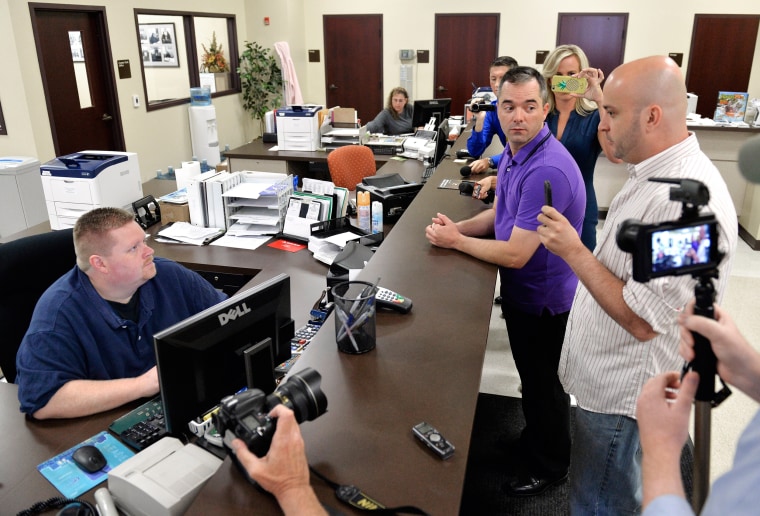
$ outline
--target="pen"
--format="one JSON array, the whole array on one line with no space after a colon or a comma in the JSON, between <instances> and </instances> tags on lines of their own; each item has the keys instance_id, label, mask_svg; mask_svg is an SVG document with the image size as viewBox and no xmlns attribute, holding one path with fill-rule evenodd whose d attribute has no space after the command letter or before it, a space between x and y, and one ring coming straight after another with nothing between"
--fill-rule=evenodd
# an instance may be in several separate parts
<instances>
[{"instance_id":1,"label":"pen","mask_svg":"<svg viewBox=\"0 0 760 516\"><path fill-rule=\"evenodd\" d=\"M354 322L349 324L348 321L343 326L338 334L337 340L342 340L345 336L347 331L351 336L353 331L354 330L359 327L370 317L371 311L367 310L358 318Z\"/></svg>"},{"instance_id":2,"label":"pen","mask_svg":"<svg viewBox=\"0 0 760 516\"><path fill-rule=\"evenodd\" d=\"M224 235L224 231L220 231L220 232L207 238L203 241L203 245L207 245Z\"/></svg>"},{"instance_id":3,"label":"pen","mask_svg":"<svg viewBox=\"0 0 760 516\"><path fill-rule=\"evenodd\" d=\"M344 328L356 351L359 352L359 348L351 332L347 323L346 315L339 309L335 310L337 318L341 321ZM342 340L342 334L339 333L338 340Z\"/></svg>"},{"instance_id":4,"label":"pen","mask_svg":"<svg viewBox=\"0 0 760 516\"><path fill-rule=\"evenodd\" d=\"M376 291L377 286L379 283L381 278L379 276L374 284L366 286L358 297L351 309L351 315L359 314L366 310L366 307L371 303L374 298L370 298L361 303L357 307L357 302L359 302L359 298L366 298Z\"/></svg>"}]
</instances>

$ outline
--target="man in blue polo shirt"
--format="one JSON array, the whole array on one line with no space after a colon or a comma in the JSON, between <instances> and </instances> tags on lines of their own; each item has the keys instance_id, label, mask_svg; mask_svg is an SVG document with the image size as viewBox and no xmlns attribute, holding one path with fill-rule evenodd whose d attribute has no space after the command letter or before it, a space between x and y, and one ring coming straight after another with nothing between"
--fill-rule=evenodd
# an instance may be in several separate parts
<instances>
[{"instance_id":1,"label":"man in blue polo shirt","mask_svg":"<svg viewBox=\"0 0 760 516\"><path fill-rule=\"evenodd\" d=\"M467 142L467 149L470 155L477 159L470 164L471 171L475 174L484 172L490 169L496 169L501 157L500 153L493 156L480 157L491 144L494 135L498 136L503 146L506 146L506 138L495 111L479 111L475 117L475 123ZM489 69L489 82L494 94L498 95L499 86L505 73L510 69L518 66L517 60L509 56L499 56L491 63ZM496 100L491 103L496 106Z\"/></svg>"},{"instance_id":2,"label":"man in blue polo shirt","mask_svg":"<svg viewBox=\"0 0 760 516\"><path fill-rule=\"evenodd\" d=\"M146 235L131 213L117 208L98 208L80 216L73 231L77 265L53 284L38 301L28 330L17 354L17 383L21 411L38 419L79 417L111 409L136 399L157 395L159 389L153 343L154 334L225 299L225 295L217 291L201 276L172 261L154 257L154 251L145 242Z\"/></svg>"},{"instance_id":3,"label":"man in blue polo shirt","mask_svg":"<svg viewBox=\"0 0 760 516\"><path fill-rule=\"evenodd\" d=\"M578 280L571 269L542 245L536 230L539 224L536 219L544 202L544 182L548 180L552 185L554 207L570 221L577 232L581 232L586 200L584 183L576 162L562 144L553 137L544 121L549 106L546 82L538 71L529 67L515 67L504 75L499 91L497 113L508 142L499 164L496 197L493 209L485 210L472 218L455 223L439 212L426 229L426 236L433 245L455 249L499 266L503 312L513 354L522 384L522 403L526 424L515 449L522 454L518 475L503 487L509 495L526 496L538 494L567 478L570 454L569 399L558 379L557 371L567 319Z\"/></svg>"}]
</instances>

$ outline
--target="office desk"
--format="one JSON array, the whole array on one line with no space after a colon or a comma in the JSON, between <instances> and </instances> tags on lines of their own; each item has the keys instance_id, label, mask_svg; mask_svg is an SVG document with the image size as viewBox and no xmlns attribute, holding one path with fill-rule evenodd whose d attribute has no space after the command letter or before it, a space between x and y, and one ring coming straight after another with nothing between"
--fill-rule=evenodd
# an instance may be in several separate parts
<instances>
[{"instance_id":1,"label":"office desk","mask_svg":"<svg viewBox=\"0 0 760 516\"><path fill-rule=\"evenodd\" d=\"M229 160L230 171L255 170L288 173L302 177L311 177L318 179L330 180L329 173L314 174L309 171L310 162L322 163L326 162L328 153L323 151L271 151L276 144L265 143L260 138L224 153ZM375 155L376 167L379 169L391 159L391 155Z\"/></svg>"},{"instance_id":2,"label":"office desk","mask_svg":"<svg viewBox=\"0 0 760 516\"><path fill-rule=\"evenodd\" d=\"M487 209L483 203L437 187L442 178L460 178L459 166L445 159L358 277L371 282L381 278L382 285L412 297L415 306L410 314L379 313L377 319L377 349L363 355L345 355L336 350L332 316L294 367L294 372L310 366L322 374L322 387L328 399L328 412L316 420L301 425L310 464L336 482L357 485L386 506L415 505L434 515L458 514L486 343L497 268L454 251L430 247L423 231L438 210L457 220ZM48 422L26 422L18 412L14 385L0 385L0 418L7 437L0 445L3 456L0 504L8 512L24 509L39 500L58 494L35 469L37 464L99 432L128 407L80 420ZM191 264L260 269L250 284L256 284L283 271L291 274L293 289L293 312L297 324L305 322L306 313L325 284L326 268L305 251L291 254L264 246L253 252L209 246L203 247L155 244L157 254ZM190 507L188 514L280 514L274 499L251 487L227 459ZM449 461L440 461L412 437L411 426L424 420L436 426L458 449ZM313 478L314 487L323 502L351 514L319 479ZM409 172L420 162L390 162L386 166Z\"/></svg>"}]
</instances>

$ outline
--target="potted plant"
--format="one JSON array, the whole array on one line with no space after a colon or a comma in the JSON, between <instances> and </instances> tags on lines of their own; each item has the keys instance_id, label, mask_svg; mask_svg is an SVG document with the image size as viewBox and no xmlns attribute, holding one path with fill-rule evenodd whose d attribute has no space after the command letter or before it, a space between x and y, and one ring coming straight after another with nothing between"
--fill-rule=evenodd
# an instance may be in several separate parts
<instances>
[{"instance_id":1,"label":"potted plant","mask_svg":"<svg viewBox=\"0 0 760 516\"><path fill-rule=\"evenodd\" d=\"M279 107L281 102L283 83L281 71L270 49L262 47L258 43L246 41L244 45L245 50L240 56L240 63L237 71L240 76L243 106L253 119L259 121L261 133L264 134L264 117L267 111Z\"/></svg>"},{"instance_id":2,"label":"potted plant","mask_svg":"<svg viewBox=\"0 0 760 516\"><path fill-rule=\"evenodd\" d=\"M224 55L223 46L217 42L215 31L212 34L212 38L208 48L202 44L203 52L200 69L201 73L210 73L214 74L214 79L216 87L216 91L223 91L228 89L228 77L229 67L226 59Z\"/></svg>"}]
</instances>

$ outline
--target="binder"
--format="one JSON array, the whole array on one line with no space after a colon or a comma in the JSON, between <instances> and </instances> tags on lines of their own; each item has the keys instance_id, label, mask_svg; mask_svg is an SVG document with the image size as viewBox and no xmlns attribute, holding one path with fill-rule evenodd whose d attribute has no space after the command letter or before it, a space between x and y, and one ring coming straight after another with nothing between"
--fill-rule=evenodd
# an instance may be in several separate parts
<instances>
[{"instance_id":1,"label":"binder","mask_svg":"<svg viewBox=\"0 0 760 516\"><path fill-rule=\"evenodd\" d=\"M240 184L242 177L239 172L223 172L206 180L206 196L208 212L208 226L226 229L229 227L228 221L225 210L227 201L223 194Z\"/></svg>"},{"instance_id":2,"label":"binder","mask_svg":"<svg viewBox=\"0 0 760 516\"><path fill-rule=\"evenodd\" d=\"M188 202L188 206L190 214L190 224L207 228L208 223L207 212L205 186L205 181L219 173L215 170L202 173L189 179L187 187Z\"/></svg>"}]
</instances>

